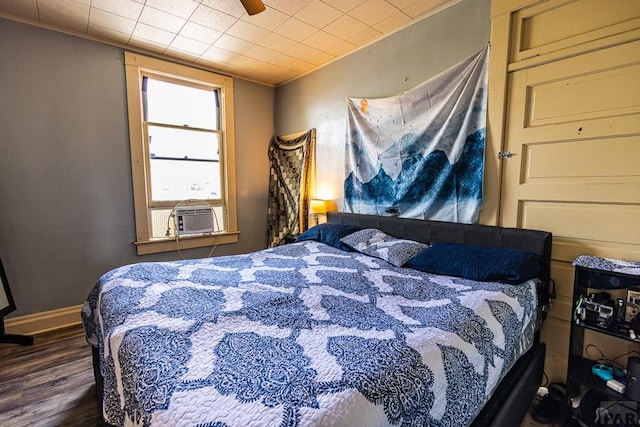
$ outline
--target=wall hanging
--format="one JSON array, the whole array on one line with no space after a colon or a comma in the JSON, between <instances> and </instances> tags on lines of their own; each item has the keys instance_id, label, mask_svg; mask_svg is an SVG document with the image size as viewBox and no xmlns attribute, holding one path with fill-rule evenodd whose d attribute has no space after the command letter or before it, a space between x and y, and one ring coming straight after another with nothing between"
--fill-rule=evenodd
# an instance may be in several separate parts
<instances>
[{"instance_id":1,"label":"wall hanging","mask_svg":"<svg viewBox=\"0 0 640 427\"><path fill-rule=\"evenodd\" d=\"M346 178L344 184L345 210L354 213L396 216L467 223L474 223L478 221L482 198L486 125L488 47L431 79L398 96L377 99L347 98L348 120L346 142Z\"/></svg>"},{"instance_id":2,"label":"wall hanging","mask_svg":"<svg viewBox=\"0 0 640 427\"><path fill-rule=\"evenodd\" d=\"M311 178L311 169L315 147L316 130L312 129L292 139L274 136L269 146L268 153L270 164L270 173L268 211L268 237L269 247L277 246L283 243L286 235L294 236L306 230L308 226L308 219L309 193Z\"/></svg>"}]
</instances>

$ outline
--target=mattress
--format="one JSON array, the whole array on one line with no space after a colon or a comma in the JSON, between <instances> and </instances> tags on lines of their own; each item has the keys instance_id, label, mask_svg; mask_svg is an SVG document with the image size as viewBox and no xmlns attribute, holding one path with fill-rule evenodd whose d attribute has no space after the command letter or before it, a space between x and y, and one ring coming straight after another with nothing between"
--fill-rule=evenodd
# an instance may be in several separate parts
<instances>
[{"instance_id":1,"label":"mattress","mask_svg":"<svg viewBox=\"0 0 640 427\"><path fill-rule=\"evenodd\" d=\"M103 416L111 425L232 426L362 426L409 425L462 426L471 423L507 371L532 345L536 321L537 296L535 279L514 285L436 275L393 265L381 259L356 252L346 252L316 241L305 241L243 255L170 262L132 264L109 271L95 285L81 311L88 340L98 351L103 382Z\"/></svg>"}]
</instances>

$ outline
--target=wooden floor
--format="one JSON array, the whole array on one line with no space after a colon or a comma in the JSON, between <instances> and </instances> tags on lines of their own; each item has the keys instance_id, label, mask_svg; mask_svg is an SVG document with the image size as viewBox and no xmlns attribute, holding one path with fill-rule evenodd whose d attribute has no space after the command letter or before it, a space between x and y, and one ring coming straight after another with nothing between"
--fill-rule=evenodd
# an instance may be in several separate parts
<instances>
[{"instance_id":1,"label":"wooden floor","mask_svg":"<svg viewBox=\"0 0 640 427\"><path fill-rule=\"evenodd\" d=\"M95 392L90 349L84 338L82 328L80 326L37 336L33 345L24 347L12 344L0 344L0 426L7 427L45 426L50 427L84 427L101 426L101 414Z\"/></svg>"},{"instance_id":2,"label":"wooden floor","mask_svg":"<svg viewBox=\"0 0 640 427\"><path fill-rule=\"evenodd\" d=\"M0 427L24 427L28 426L49 427L86 427L101 426L101 416L95 391L90 348L84 337L82 328L80 326L36 336L34 345L25 347L9 344L0 344ZM528 414L520 427L534 427L545 425L534 422Z\"/></svg>"}]
</instances>

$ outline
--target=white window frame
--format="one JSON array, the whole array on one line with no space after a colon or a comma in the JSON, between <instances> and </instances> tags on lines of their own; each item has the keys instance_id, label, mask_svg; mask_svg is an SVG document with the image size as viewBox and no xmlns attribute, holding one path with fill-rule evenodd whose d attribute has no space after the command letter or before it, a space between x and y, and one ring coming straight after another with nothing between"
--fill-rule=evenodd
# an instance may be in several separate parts
<instances>
[{"instance_id":1,"label":"white window frame","mask_svg":"<svg viewBox=\"0 0 640 427\"><path fill-rule=\"evenodd\" d=\"M136 239L135 244L139 255L231 243L236 243L238 239L236 199L233 84L233 78L206 71L125 51L125 72L127 96L134 204L136 229ZM222 199L225 211L224 232L210 235L181 236L178 243L175 237L153 238L151 230L152 220L151 215L152 209L151 196L151 188L148 179L149 158L148 145L144 136L142 88L142 81L145 74L164 76L174 81L183 81L216 88L220 95L220 127L222 134L220 141L220 162L222 173Z\"/></svg>"}]
</instances>

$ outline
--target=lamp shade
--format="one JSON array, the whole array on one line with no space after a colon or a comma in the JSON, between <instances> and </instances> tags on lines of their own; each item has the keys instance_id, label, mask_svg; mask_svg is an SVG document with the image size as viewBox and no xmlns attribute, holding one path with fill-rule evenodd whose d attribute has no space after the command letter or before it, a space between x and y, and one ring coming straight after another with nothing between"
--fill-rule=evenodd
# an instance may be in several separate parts
<instances>
[{"instance_id":1,"label":"lamp shade","mask_svg":"<svg viewBox=\"0 0 640 427\"><path fill-rule=\"evenodd\" d=\"M311 199L310 202L310 213L314 214L318 214L322 213L323 214L327 212L327 205L325 200L317 199Z\"/></svg>"}]
</instances>

